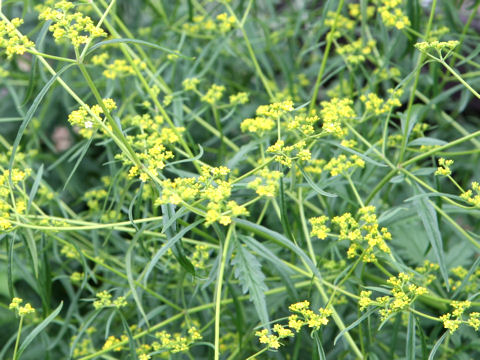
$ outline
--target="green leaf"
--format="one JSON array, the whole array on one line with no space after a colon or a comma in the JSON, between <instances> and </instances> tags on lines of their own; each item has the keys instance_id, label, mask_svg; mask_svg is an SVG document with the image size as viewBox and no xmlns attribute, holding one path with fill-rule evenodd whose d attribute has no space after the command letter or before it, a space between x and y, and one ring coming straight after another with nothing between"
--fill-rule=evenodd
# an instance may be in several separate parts
<instances>
[{"instance_id":1,"label":"green leaf","mask_svg":"<svg viewBox=\"0 0 480 360\"><path fill-rule=\"evenodd\" d=\"M268 289L264 281L265 280L265 276L261 270L261 265L255 256L254 256L243 246L239 242L235 242L235 256L231 262L234 268L234 275L240 282L243 289L243 293L249 293L250 299L254 304L257 313L263 326L269 326L269 319L266 301L265 293Z\"/></svg>"},{"instance_id":2,"label":"green leaf","mask_svg":"<svg viewBox=\"0 0 480 360\"><path fill-rule=\"evenodd\" d=\"M39 324L34 328L32 332L28 335L22 343L17 353L17 358L21 358L21 355L34 339L51 323L60 312L63 306L63 302L61 302L57 308L46 318Z\"/></svg>"},{"instance_id":3,"label":"green leaf","mask_svg":"<svg viewBox=\"0 0 480 360\"><path fill-rule=\"evenodd\" d=\"M340 338L346 333L357 326L362 322L369 316L374 313L377 309L376 307L373 307L366 312L359 318L347 327L340 332L335 338L333 343L334 347L335 345Z\"/></svg>"},{"instance_id":4,"label":"green leaf","mask_svg":"<svg viewBox=\"0 0 480 360\"><path fill-rule=\"evenodd\" d=\"M87 51L87 55L91 54L95 50L103 46L111 44L126 43L131 43L145 46L153 48L172 54L174 54L184 59L193 60L194 58L183 55L176 51L157 45L153 43L141 40L135 39L124 38L118 39L106 40L98 43L93 46Z\"/></svg>"},{"instance_id":5,"label":"green leaf","mask_svg":"<svg viewBox=\"0 0 480 360\"><path fill-rule=\"evenodd\" d=\"M15 157L16 151L19 145L24 132L26 128L32 119L38 107L46 94L50 88L55 82L61 74L74 65L75 64L69 64L56 73L57 74L48 81L34 100L23 120L18 131L12 146L12 152L10 157L9 166L10 174L9 179L10 184L13 164Z\"/></svg>"},{"instance_id":6,"label":"green leaf","mask_svg":"<svg viewBox=\"0 0 480 360\"><path fill-rule=\"evenodd\" d=\"M149 326L148 319L145 312L141 301L139 296L137 292L132 270L132 253L139 238L142 235L144 227L139 231L137 232L132 240L125 257L125 262L127 278L128 284L133 297L136 304L147 326Z\"/></svg>"},{"instance_id":7,"label":"green leaf","mask_svg":"<svg viewBox=\"0 0 480 360\"><path fill-rule=\"evenodd\" d=\"M317 353L319 360L326 360L326 356L322 345L322 338L320 334L319 336L319 331L315 331L313 335L314 340L317 347Z\"/></svg>"},{"instance_id":8,"label":"green leaf","mask_svg":"<svg viewBox=\"0 0 480 360\"><path fill-rule=\"evenodd\" d=\"M326 192L318 187L308 174L298 162L296 164L297 166L300 170L303 176L307 182L318 194L329 197L337 197L337 195Z\"/></svg>"},{"instance_id":9,"label":"green leaf","mask_svg":"<svg viewBox=\"0 0 480 360\"><path fill-rule=\"evenodd\" d=\"M266 238L290 250L300 257L305 263L315 276L319 279L323 278L320 273L312 261L304 252L304 251L283 235L279 233L262 226L243 219L235 219L235 223L240 227L245 228Z\"/></svg>"},{"instance_id":10,"label":"green leaf","mask_svg":"<svg viewBox=\"0 0 480 360\"><path fill-rule=\"evenodd\" d=\"M440 268L440 271L446 286L448 290L449 288L448 275L443 247L442 238L438 224L437 215L435 209L428 198L421 197L414 200L414 205L426 231L428 239L432 248ZM417 186L418 192L423 193L423 191Z\"/></svg>"},{"instance_id":11,"label":"green leaf","mask_svg":"<svg viewBox=\"0 0 480 360\"><path fill-rule=\"evenodd\" d=\"M197 226L205 220L200 219L184 228L166 242L157 252L147 266L144 273L144 279L143 281L146 286L149 275L160 258L173 246L189 231Z\"/></svg>"},{"instance_id":12,"label":"green leaf","mask_svg":"<svg viewBox=\"0 0 480 360\"><path fill-rule=\"evenodd\" d=\"M439 338L433 347L429 355L428 360L433 360L436 353L438 349L444 340L447 335L448 335L449 331L445 331L443 335Z\"/></svg>"}]
</instances>

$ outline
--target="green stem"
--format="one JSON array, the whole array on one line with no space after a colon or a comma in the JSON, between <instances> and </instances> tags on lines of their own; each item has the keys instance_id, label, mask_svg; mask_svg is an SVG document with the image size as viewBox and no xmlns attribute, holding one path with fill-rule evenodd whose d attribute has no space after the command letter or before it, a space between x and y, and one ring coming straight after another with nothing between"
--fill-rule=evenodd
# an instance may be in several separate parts
<instances>
[{"instance_id":1,"label":"green stem","mask_svg":"<svg viewBox=\"0 0 480 360\"><path fill-rule=\"evenodd\" d=\"M234 230L234 225L230 225L228 230L223 248L222 256L219 269L218 274L215 292L215 331L214 354L214 359L219 360L220 354L220 322L221 302L222 288L223 282L223 278L225 267L227 260L228 251L232 234Z\"/></svg>"},{"instance_id":2,"label":"green stem","mask_svg":"<svg viewBox=\"0 0 480 360\"><path fill-rule=\"evenodd\" d=\"M13 360L17 360L17 353L20 341L21 331L22 331L23 319L25 317L21 316L20 317L19 328L17 332L17 336L14 349Z\"/></svg>"},{"instance_id":3,"label":"green stem","mask_svg":"<svg viewBox=\"0 0 480 360\"><path fill-rule=\"evenodd\" d=\"M315 110L316 102L320 85L326 66L327 61L332 43L333 42L334 34L337 25L338 17L343 7L344 0L340 0L335 14L335 19L333 25L331 29L326 35L327 41L321 64L317 76L314 86L313 92L310 103L309 108L311 112L314 108Z\"/></svg>"},{"instance_id":4,"label":"green stem","mask_svg":"<svg viewBox=\"0 0 480 360\"><path fill-rule=\"evenodd\" d=\"M421 66L424 60L425 56L422 52L418 58L416 67L416 71L413 85L410 94L409 101L407 107L406 121L405 122L404 129L401 146L399 157L397 163L402 163L406 148L412 112L413 104L415 97L416 91L420 76ZM430 14L425 34L425 39L428 40L430 33L434 16L436 9L437 0L433 0L431 7Z\"/></svg>"}]
</instances>

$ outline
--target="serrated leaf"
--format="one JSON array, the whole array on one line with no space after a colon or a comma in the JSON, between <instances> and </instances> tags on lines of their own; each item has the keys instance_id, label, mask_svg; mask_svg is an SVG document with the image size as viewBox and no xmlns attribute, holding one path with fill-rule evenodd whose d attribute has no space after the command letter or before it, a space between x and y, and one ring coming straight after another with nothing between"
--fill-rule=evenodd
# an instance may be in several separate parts
<instances>
[{"instance_id":1,"label":"serrated leaf","mask_svg":"<svg viewBox=\"0 0 480 360\"><path fill-rule=\"evenodd\" d=\"M243 294L248 293L250 295L250 299L254 304L255 308L263 326L269 326L269 319L265 297L265 292L268 288L264 281L265 277L261 269L261 265L255 256L250 253L247 249L237 242L235 246L235 256L231 262L233 266L235 278L237 278L242 286Z\"/></svg>"}]
</instances>

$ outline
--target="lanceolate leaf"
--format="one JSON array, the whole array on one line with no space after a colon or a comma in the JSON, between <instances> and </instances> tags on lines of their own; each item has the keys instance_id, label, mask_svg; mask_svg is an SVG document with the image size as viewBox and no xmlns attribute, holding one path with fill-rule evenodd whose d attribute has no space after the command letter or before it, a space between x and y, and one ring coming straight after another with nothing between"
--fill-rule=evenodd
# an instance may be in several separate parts
<instances>
[{"instance_id":1,"label":"lanceolate leaf","mask_svg":"<svg viewBox=\"0 0 480 360\"><path fill-rule=\"evenodd\" d=\"M415 207L426 231L428 239L433 250L435 256L440 267L440 271L447 288L449 288L448 275L446 267L445 257L443 247L442 238L438 223L436 211L428 198L421 197L414 200ZM420 192L424 192L422 190L418 188Z\"/></svg>"}]
</instances>

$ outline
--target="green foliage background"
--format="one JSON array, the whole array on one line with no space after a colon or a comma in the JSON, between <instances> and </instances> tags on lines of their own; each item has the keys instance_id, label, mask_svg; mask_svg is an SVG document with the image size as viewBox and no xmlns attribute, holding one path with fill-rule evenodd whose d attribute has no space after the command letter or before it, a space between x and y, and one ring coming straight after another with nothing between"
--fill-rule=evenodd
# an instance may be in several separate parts
<instances>
[{"instance_id":1,"label":"green foliage background","mask_svg":"<svg viewBox=\"0 0 480 360\"><path fill-rule=\"evenodd\" d=\"M154 358L191 359L325 359L471 359L480 356L477 329L480 280L478 267L480 195L474 184L480 178L479 151L480 66L479 2L435 0L422 7L421 1L254 1L163 0L74 2L75 10L91 17L96 26L100 18L106 35L75 48L69 40L56 41L49 30L50 21L38 20L39 5L60 8L68 2L2 0L0 39L12 38L2 30L14 18L24 19L19 30L36 44L21 54L6 56L11 43L0 42L0 241L0 359L143 359ZM289 305L305 300L316 315L321 307L332 312L326 324L311 327L307 322L299 332L280 339L280 348L254 334L278 324L288 327ZM192 178L195 186L213 191L193 200L180 191L181 201L163 200L175 178ZM115 101L117 109L101 110L91 129L84 115L79 126L68 116L88 104L89 111L108 97ZM349 212L356 221L362 235L342 238L339 230L344 222L333 219ZM20 316L8 307L15 296L37 309L34 314ZM369 245L367 234L376 234L377 227L389 229L384 238L389 251ZM386 111L369 110L364 98L375 93ZM292 123L309 115L316 116L310 133ZM286 108L277 115L259 115L258 108L265 104ZM313 218L325 216L326 239L316 233ZM163 129L169 129L157 157L151 152ZM272 194L262 194L251 184L259 176ZM244 131L243 120L257 117L254 125L265 130ZM214 84L224 87L214 101L205 96ZM401 273L410 274L399 293L393 284ZM362 220L361 209L373 205L373 221ZM439 176L439 158L455 160ZM270 151L279 139L294 148ZM244 207L237 215L226 204L231 200ZM337 133L325 130L333 113ZM190 91L184 80L197 78L200 82ZM246 93L249 101L231 101L239 93ZM24 172L20 181L12 180L14 171ZM347 251L356 241L358 246L353 257ZM225 166L231 170L227 175L215 174ZM220 203L220 214L207 213ZM428 42L429 48L416 48L418 42ZM334 98L345 99L347 105L336 104ZM391 25L391 14L401 14ZM219 191L223 180L229 190ZM192 327L202 336L194 339ZM116 348L109 336L121 342ZM345 169L346 160L357 162ZM344 115L348 107L356 116ZM454 47L443 42L457 40ZM108 59L94 58L107 53Z\"/></svg>"}]
</instances>

